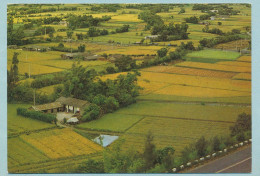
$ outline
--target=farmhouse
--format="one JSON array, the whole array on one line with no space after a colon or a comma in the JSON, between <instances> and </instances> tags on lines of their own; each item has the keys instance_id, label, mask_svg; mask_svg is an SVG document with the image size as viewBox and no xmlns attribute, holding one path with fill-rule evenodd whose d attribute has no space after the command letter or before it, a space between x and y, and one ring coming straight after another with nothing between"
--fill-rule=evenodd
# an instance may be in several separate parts
<instances>
[{"instance_id":1,"label":"farmhouse","mask_svg":"<svg viewBox=\"0 0 260 176\"><path fill-rule=\"evenodd\" d=\"M154 39L159 37L159 35L149 35L151 36L146 36L145 39Z\"/></svg>"},{"instance_id":2,"label":"farmhouse","mask_svg":"<svg viewBox=\"0 0 260 176\"><path fill-rule=\"evenodd\" d=\"M67 97L69 98L64 97L60 97L54 102L40 105L36 105L29 108L29 109L37 111L41 111L45 113L49 113L66 112L70 112L75 114L78 113L81 115L86 107L89 105L89 102L83 100Z\"/></svg>"},{"instance_id":3,"label":"farmhouse","mask_svg":"<svg viewBox=\"0 0 260 176\"><path fill-rule=\"evenodd\" d=\"M67 21L63 21L63 20L59 22L59 25L66 26L67 27L68 26L68 22Z\"/></svg>"}]
</instances>

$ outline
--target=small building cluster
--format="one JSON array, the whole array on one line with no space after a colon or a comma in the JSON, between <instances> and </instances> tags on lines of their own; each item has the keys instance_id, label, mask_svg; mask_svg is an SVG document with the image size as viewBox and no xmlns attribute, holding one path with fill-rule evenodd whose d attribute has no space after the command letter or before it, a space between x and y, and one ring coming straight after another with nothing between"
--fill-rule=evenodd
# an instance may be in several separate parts
<instances>
[{"instance_id":1,"label":"small building cluster","mask_svg":"<svg viewBox=\"0 0 260 176\"><path fill-rule=\"evenodd\" d=\"M62 54L61 57L63 59L67 59L71 60L75 59L79 59L79 58L84 60L87 61L92 61L105 59L101 56L99 55L92 55L90 56L83 53L65 53L67 54Z\"/></svg>"},{"instance_id":2,"label":"small building cluster","mask_svg":"<svg viewBox=\"0 0 260 176\"><path fill-rule=\"evenodd\" d=\"M74 98L68 97L69 98L64 97L60 97L54 102L40 105L36 105L29 108L29 109L37 111L41 111L45 113L51 113L64 112L68 112L81 115L84 111L84 110L90 103L87 101L82 100Z\"/></svg>"}]
</instances>

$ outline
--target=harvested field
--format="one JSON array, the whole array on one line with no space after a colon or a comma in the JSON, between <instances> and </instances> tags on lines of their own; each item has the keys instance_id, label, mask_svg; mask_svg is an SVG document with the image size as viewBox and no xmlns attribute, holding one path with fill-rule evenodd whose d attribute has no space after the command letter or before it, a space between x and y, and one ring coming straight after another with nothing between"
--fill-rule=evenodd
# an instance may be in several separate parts
<instances>
[{"instance_id":1,"label":"harvested field","mask_svg":"<svg viewBox=\"0 0 260 176\"><path fill-rule=\"evenodd\" d=\"M222 62L218 62L215 64L226 65L234 66L243 67L250 67L251 69L251 63L246 62L232 61L224 61Z\"/></svg>"},{"instance_id":2,"label":"harvested field","mask_svg":"<svg viewBox=\"0 0 260 176\"><path fill-rule=\"evenodd\" d=\"M251 80L252 76L251 77L251 73L239 73L235 75L232 79L243 80Z\"/></svg>"},{"instance_id":3,"label":"harvested field","mask_svg":"<svg viewBox=\"0 0 260 176\"><path fill-rule=\"evenodd\" d=\"M244 92L234 91L224 90L211 88L207 88L188 86L176 85L172 85L165 88L158 90L154 92L155 94L172 95L184 96L193 97L224 97L243 96L249 96L252 94L249 92Z\"/></svg>"},{"instance_id":4,"label":"harvested field","mask_svg":"<svg viewBox=\"0 0 260 176\"><path fill-rule=\"evenodd\" d=\"M85 155L102 151L102 147L89 140L85 138L68 128L64 129L58 129L35 133L28 135L22 135L21 138L32 145L36 148L44 153L48 157L53 159L58 158L68 157L80 155Z\"/></svg>"},{"instance_id":5,"label":"harvested field","mask_svg":"<svg viewBox=\"0 0 260 176\"><path fill-rule=\"evenodd\" d=\"M208 77L225 78L231 78L236 74L234 73L218 71L205 70L201 69L189 68L182 67L170 66L153 66L155 67L151 67L143 69L141 70L144 71L157 72L168 73L181 74L188 75L201 76Z\"/></svg>"},{"instance_id":6,"label":"harvested field","mask_svg":"<svg viewBox=\"0 0 260 176\"><path fill-rule=\"evenodd\" d=\"M184 62L176 64L178 66L192 68L198 68L210 70L224 71L231 72L244 72L249 73L251 72L251 68L249 67L234 66L228 65L213 64L207 63L188 62Z\"/></svg>"},{"instance_id":7,"label":"harvested field","mask_svg":"<svg viewBox=\"0 0 260 176\"><path fill-rule=\"evenodd\" d=\"M251 62L251 56L241 56L241 57L237 59L237 61L246 62Z\"/></svg>"}]
</instances>

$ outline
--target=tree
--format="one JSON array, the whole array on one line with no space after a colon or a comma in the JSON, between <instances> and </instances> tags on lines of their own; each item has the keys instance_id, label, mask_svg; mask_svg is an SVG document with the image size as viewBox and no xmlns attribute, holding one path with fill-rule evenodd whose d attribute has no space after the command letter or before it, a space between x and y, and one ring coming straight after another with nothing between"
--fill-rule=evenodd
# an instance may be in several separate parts
<instances>
[{"instance_id":1,"label":"tree","mask_svg":"<svg viewBox=\"0 0 260 176\"><path fill-rule=\"evenodd\" d=\"M105 173L104 168L104 162L102 161L90 159L88 160L83 164L80 165L75 171L75 173Z\"/></svg>"},{"instance_id":2,"label":"tree","mask_svg":"<svg viewBox=\"0 0 260 176\"><path fill-rule=\"evenodd\" d=\"M147 170L148 170L154 167L156 163L157 156L156 155L156 148L153 142L153 138L154 138L151 132L149 131L147 135L146 136L145 146L143 155L144 159L144 169Z\"/></svg>"},{"instance_id":3,"label":"tree","mask_svg":"<svg viewBox=\"0 0 260 176\"><path fill-rule=\"evenodd\" d=\"M221 24L222 26L222 22L218 22L219 27Z\"/></svg>"},{"instance_id":4,"label":"tree","mask_svg":"<svg viewBox=\"0 0 260 176\"><path fill-rule=\"evenodd\" d=\"M121 56L122 57L116 59L115 62L115 66L118 67L119 70L122 71L126 71L130 69L131 68L131 64L135 62L130 56L126 56L125 55Z\"/></svg>"},{"instance_id":5,"label":"tree","mask_svg":"<svg viewBox=\"0 0 260 176\"><path fill-rule=\"evenodd\" d=\"M84 52L85 50L85 45L84 44L80 44L80 46L78 48L78 52Z\"/></svg>"},{"instance_id":6,"label":"tree","mask_svg":"<svg viewBox=\"0 0 260 176\"><path fill-rule=\"evenodd\" d=\"M220 145L221 143L219 138L217 137L219 136L215 136L213 139L213 149L215 152L220 150Z\"/></svg>"},{"instance_id":7,"label":"tree","mask_svg":"<svg viewBox=\"0 0 260 176\"><path fill-rule=\"evenodd\" d=\"M173 147L171 146L167 146L169 147L166 147L162 149L160 149L156 151L157 157L157 163L162 164L163 164L165 169L166 169L167 172L170 172L173 166L174 162L174 153L175 151Z\"/></svg>"},{"instance_id":8,"label":"tree","mask_svg":"<svg viewBox=\"0 0 260 176\"><path fill-rule=\"evenodd\" d=\"M206 152L207 144L207 142L204 136L203 136L199 139L198 140L195 145L195 147L197 151L199 157L201 157L205 156Z\"/></svg>"},{"instance_id":9,"label":"tree","mask_svg":"<svg viewBox=\"0 0 260 176\"><path fill-rule=\"evenodd\" d=\"M230 127L231 132L231 136L234 136L240 133L248 131L251 131L251 114L241 113L243 114L239 114L237 119L234 125Z\"/></svg>"},{"instance_id":10,"label":"tree","mask_svg":"<svg viewBox=\"0 0 260 176\"><path fill-rule=\"evenodd\" d=\"M97 119L99 116L100 118L101 113L101 109L98 105L94 104L90 104L86 109L84 112L82 119L82 121L89 121Z\"/></svg>"},{"instance_id":11,"label":"tree","mask_svg":"<svg viewBox=\"0 0 260 176\"><path fill-rule=\"evenodd\" d=\"M166 56L168 51L167 48L161 48L161 49L157 51L157 53L159 57L163 57Z\"/></svg>"},{"instance_id":12,"label":"tree","mask_svg":"<svg viewBox=\"0 0 260 176\"><path fill-rule=\"evenodd\" d=\"M14 53L12 60L11 70L13 71L13 81L16 82L19 80L18 73L18 64L19 62L18 57L19 53L15 52Z\"/></svg>"},{"instance_id":13,"label":"tree","mask_svg":"<svg viewBox=\"0 0 260 176\"><path fill-rule=\"evenodd\" d=\"M115 68L111 66L110 66L106 68L107 73L111 74L116 72Z\"/></svg>"},{"instance_id":14,"label":"tree","mask_svg":"<svg viewBox=\"0 0 260 176\"><path fill-rule=\"evenodd\" d=\"M67 34L67 38L70 39L72 38L73 32L74 31L67 31L66 34Z\"/></svg>"}]
</instances>

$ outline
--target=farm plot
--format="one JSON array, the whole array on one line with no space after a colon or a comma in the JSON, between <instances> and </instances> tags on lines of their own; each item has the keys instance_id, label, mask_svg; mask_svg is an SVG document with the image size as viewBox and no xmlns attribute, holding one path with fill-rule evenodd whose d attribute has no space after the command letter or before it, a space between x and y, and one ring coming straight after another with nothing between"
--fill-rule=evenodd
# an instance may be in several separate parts
<instances>
[{"instance_id":1,"label":"farm plot","mask_svg":"<svg viewBox=\"0 0 260 176\"><path fill-rule=\"evenodd\" d=\"M174 76L171 74L163 73L143 72L141 70L141 76L138 80L148 80L151 82L156 82L172 84L177 84L187 86L197 86L207 88L212 88L226 90L233 90L250 92L251 88L251 86L250 82L246 81L239 80L235 80L220 78L213 78L197 76L185 75L179 75L175 74Z\"/></svg>"},{"instance_id":2,"label":"farm plot","mask_svg":"<svg viewBox=\"0 0 260 176\"><path fill-rule=\"evenodd\" d=\"M243 80L250 80L251 82L251 76L252 78L251 73L239 73L235 75L232 79Z\"/></svg>"},{"instance_id":3,"label":"farm plot","mask_svg":"<svg viewBox=\"0 0 260 176\"><path fill-rule=\"evenodd\" d=\"M236 74L234 73L229 72L215 71L207 70L192 68L179 67L173 66L153 66L155 67L151 67L147 68L141 70L143 71L154 72L171 73L176 74L190 75L199 76L208 77L225 78L231 78Z\"/></svg>"},{"instance_id":4,"label":"farm plot","mask_svg":"<svg viewBox=\"0 0 260 176\"><path fill-rule=\"evenodd\" d=\"M29 74L29 71L31 75L36 75L47 74L51 73L60 72L64 70L62 69L50 66L40 65L39 64L35 64L36 62L35 60L35 63L23 62L19 62L18 66L19 70L19 74L24 75L25 73ZM9 70L11 65L11 61L8 61L8 70ZM45 61L48 63L51 61Z\"/></svg>"},{"instance_id":5,"label":"farm plot","mask_svg":"<svg viewBox=\"0 0 260 176\"><path fill-rule=\"evenodd\" d=\"M211 138L217 135L225 135L229 133L229 126L232 124L221 122L211 122L191 120L173 119L164 118L156 117L146 117L136 125L129 130L127 132L125 136L125 147L128 148L131 146L135 146L138 150L142 150L144 147L145 136L150 130L154 136L154 142L158 148L169 146L173 146L176 151L176 155L178 156L183 148L189 144L193 142L202 136L204 136L207 138Z\"/></svg>"},{"instance_id":6,"label":"farm plot","mask_svg":"<svg viewBox=\"0 0 260 176\"><path fill-rule=\"evenodd\" d=\"M247 113L251 113L251 107L230 106L226 106L204 105L181 102L179 103L163 102L157 101L141 101L137 103L116 111L116 113L123 114L127 114L143 116L149 116L169 118L192 119L196 120L209 121L235 122L237 118L238 114L245 112Z\"/></svg>"},{"instance_id":7,"label":"farm plot","mask_svg":"<svg viewBox=\"0 0 260 176\"><path fill-rule=\"evenodd\" d=\"M206 103L216 103L225 104L223 103L232 104L237 104L238 106L241 104L246 104L250 105L251 103L251 96L235 97L193 97L174 95L167 95L151 93L151 94L140 95L137 99L151 101L171 102L188 102L205 104Z\"/></svg>"},{"instance_id":8,"label":"farm plot","mask_svg":"<svg viewBox=\"0 0 260 176\"><path fill-rule=\"evenodd\" d=\"M19 53L18 58L21 63L21 61L26 62L36 62L36 63L41 60L50 60L60 58L60 55L64 53L62 52L54 51L44 52L28 51L16 50L12 49L8 49L7 51L7 55L8 61L11 61L13 56L14 52L18 52Z\"/></svg>"},{"instance_id":9,"label":"farm plot","mask_svg":"<svg viewBox=\"0 0 260 176\"><path fill-rule=\"evenodd\" d=\"M55 85L48 86L41 88L37 89L37 92L42 93L48 95L52 95L50 94L54 93L55 87L61 86L63 84L59 84Z\"/></svg>"},{"instance_id":10,"label":"farm plot","mask_svg":"<svg viewBox=\"0 0 260 176\"><path fill-rule=\"evenodd\" d=\"M187 57L193 58L197 58L204 59L202 58L208 59L208 58L212 59L223 60L234 60L240 56L241 55L237 52L227 51L214 50L204 49L206 50L197 51L187 54Z\"/></svg>"},{"instance_id":11,"label":"farm plot","mask_svg":"<svg viewBox=\"0 0 260 176\"><path fill-rule=\"evenodd\" d=\"M244 96L250 96L251 94L251 92L246 92L234 91L217 89L211 88L198 87L190 86L176 85L172 85L158 90L154 92L155 94L170 95L186 96L191 97L208 97L206 98L213 97L225 97Z\"/></svg>"},{"instance_id":12,"label":"farm plot","mask_svg":"<svg viewBox=\"0 0 260 176\"><path fill-rule=\"evenodd\" d=\"M72 67L73 63L77 63L77 61L60 59L56 59L58 60L44 61L39 61L38 63L42 65L50 66L55 67L62 69L70 69ZM106 65L107 64L112 65L114 65L109 62L105 61L81 61L78 63L84 67L90 67Z\"/></svg>"},{"instance_id":13,"label":"farm plot","mask_svg":"<svg viewBox=\"0 0 260 176\"><path fill-rule=\"evenodd\" d=\"M78 134L70 129L66 128L67 129L58 129L35 133L28 135L22 135L21 138L35 147L39 150L41 151L50 158L53 159L66 157L70 157L80 155L85 155L102 151L102 147L87 139Z\"/></svg>"},{"instance_id":14,"label":"farm plot","mask_svg":"<svg viewBox=\"0 0 260 176\"><path fill-rule=\"evenodd\" d=\"M19 107L27 108L31 106L30 105L24 104L8 104L7 107L8 107L7 112L7 116L8 116L7 120L8 136L17 134L22 132L31 131L42 129L55 127L55 125L36 120L23 117L16 114L16 109Z\"/></svg>"},{"instance_id":15,"label":"farm plot","mask_svg":"<svg viewBox=\"0 0 260 176\"><path fill-rule=\"evenodd\" d=\"M238 48L242 49L250 47L249 46L249 41L247 40L235 40L237 41L233 41L225 43L219 44L213 47L217 49L232 50L237 50Z\"/></svg>"},{"instance_id":16,"label":"farm plot","mask_svg":"<svg viewBox=\"0 0 260 176\"><path fill-rule=\"evenodd\" d=\"M244 72L249 73L251 72L251 68L249 67L234 66L228 65L213 64L209 63L205 63L191 62L184 62L176 64L178 66L192 68L198 68L210 70L224 71L229 72Z\"/></svg>"},{"instance_id":17,"label":"farm plot","mask_svg":"<svg viewBox=\"0 0 260 176\"><path fill-rule=\"evenodd\" d=\"M246 62L251 62L251 56L241 56L241 57L237 59L237 61Z\"/></svg>"},{"instance_id":18,"label":"farm plot","mask_svg":"<svg viewBox=\"0 0 260 176\"><path fill-rule=\"evenodd\" d=\"M107 114L101 118L101 119L89 122L83 123L79 125L77 125L77 127L85 129L96 130L122 132L129 128L143 118L142 117L142 116L135 115L117 114L113 113L111 114Z\"/></svg>"},{"instance_id":19,"label":"farm plot","mask_svg":"<svg viewBox=\"0 0 260 176\"><path fill-rule=\"evenodd\" d=\"M218 62L215 64L226 65L232 66L245 67L250 67L251 69L251 63L246 62L232 61L224 61L222 62Z\"/></svg>"},{"instance_id":20,"label":"farm plot","mask_svg":"<svg viewBox=\"0 0 260 176\"><path fill-rule=\"evenodd\" d=\"M8 168L11 168L15 166L27 163L37 162L47 160L49 159L46 155L34 147L30 144L26 142L22 139L19 137L15 137L17 138L12 138L8 139Z\"/></svg>"}]
</instances>

